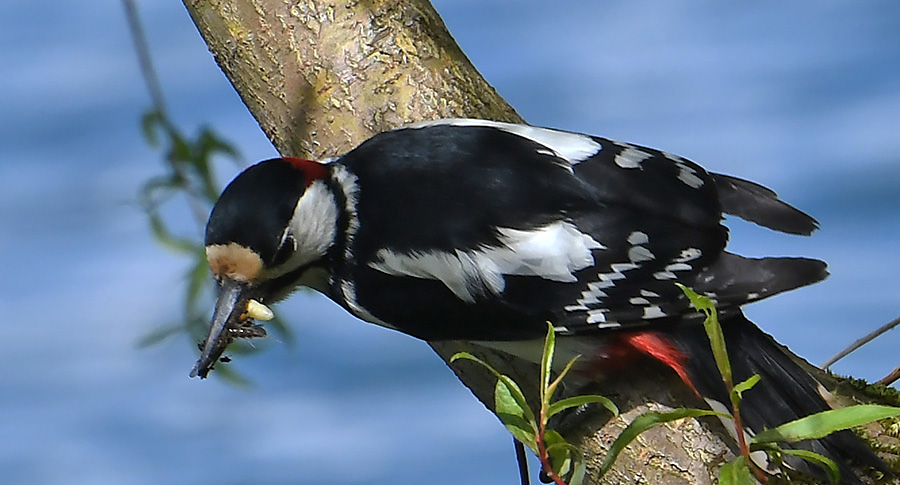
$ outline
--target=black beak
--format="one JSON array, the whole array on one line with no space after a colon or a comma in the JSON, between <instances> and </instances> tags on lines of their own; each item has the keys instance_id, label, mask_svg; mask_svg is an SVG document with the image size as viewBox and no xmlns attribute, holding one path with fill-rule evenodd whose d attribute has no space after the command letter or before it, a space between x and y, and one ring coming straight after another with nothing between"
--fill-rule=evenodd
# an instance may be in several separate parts
<instances>
[{"instance_id":1,"label":"black beak","mask_svg":"<svg viewBox=\"0 0 900 485\"><path fill-rule=\"evenodd\" d=\"M221 284L208 335L203 344L201 356L191 371L190 377L205 378L216 362L235 337L258 337L265 336L265 331L260 327L254 326L247 316L246 311L250 299L246 284L227 278Z\"/></svg>"}]
</instances>

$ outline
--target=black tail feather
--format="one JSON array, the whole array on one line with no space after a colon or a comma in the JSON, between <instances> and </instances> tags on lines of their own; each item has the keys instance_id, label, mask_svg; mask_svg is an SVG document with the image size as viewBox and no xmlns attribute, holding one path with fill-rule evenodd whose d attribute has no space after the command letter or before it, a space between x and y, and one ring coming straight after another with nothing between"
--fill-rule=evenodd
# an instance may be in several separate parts
<instances>
[{"instance_id":1,"label":"black tail feather","mask_svg":"<svg viewBox=\"0 0 900 485\"><path fill-rule=\"evenodd\" d=\"M737 306L818 282L828 277L827 266L823 261L808 258L788 257L749 258L724 252L717 261L698 275L691 288L700 293L714 294L720 306Z\"/></svg>"},{"instance_id":2,"label":"black tail feather","mask_svg":"<svg viewBox=\"0 0 900 485\"><path fill-rule=\"evenodd\" d=\"M723 317L721 322L735 382L740 382L757 373L762 378L754 388L743 394L741 414L745 426L756 433L808 415L830 409L818 390L824 388L789 356L788 351L748 320L739 311ZM708 339L700 325L685 325L667 336L689 356L688 372L694 384L703 396L728 404L729 398L713 358ZM862 440L849 431L842 431L818 440L806 441L790 445L819 453L837 462L841 470L842 484L853 485L863 483L849 465L854 464L872 467L888 473L887 467ZM815 475L822 476L820 469L800 460L786 457L786 462L793 468Z\"/></svg>"},{"instance_id":3,"label":"black tail feather","mask_svg":"<svg viewBox=\"0 0 900 485\"><path fill-rule=\"evenodd\" d=\"M758 184L738 178L716 173L710 173L718 190L723 212L736 216L774 230L787 233L801 235L809 235L819 227L817 221L808 215L788 204L780 200L775 192Z\"/></svg>"}]
</instances>

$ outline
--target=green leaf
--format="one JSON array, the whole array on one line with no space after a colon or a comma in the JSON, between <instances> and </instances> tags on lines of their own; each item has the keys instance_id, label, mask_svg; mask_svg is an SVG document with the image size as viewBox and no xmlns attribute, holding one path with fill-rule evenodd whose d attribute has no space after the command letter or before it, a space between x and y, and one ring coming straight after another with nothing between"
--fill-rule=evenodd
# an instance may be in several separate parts
<instances>
[{"instance_id":1,"label":"green leaf","mask_svg":"<svg viewBox=\"0 0 900 485\"><path fill-rule=\"evenodd\" d=\"M544 441L548 448L556 445L565 444L569 443L564 439L560 433L552 429L547 429L544 434Z\"/></svg>"},{"instance_id":2,"label":"green leaf","mask_svg":"<svg viewBox=\"0 0 900 485\"><path fill-rule=\"evenodd\" d=\"M582 485L586 474L586 464L584 459L579 456L575 461L575 466L574 471L570 477L567 485Z\"/></svg>"},{"instance_id":3,"label":"green leaf","mask_svg":"<svg viewBox=\"0 0 900 485\"><path fill-rule=\"evenodd\" d=\"M556 473L566 480L567 485L582 485L586 472L586 466L580 450L575 446L563 441L562 443L557 443L547 446L546 450L550 457L551 465Z\"/></svg>"},{"instance_id":4,"label":"green leaf","mask_svg":"<svg viewBox=\"0 0 900 485\"><path fill-rule=\"evenodd\" d=\"M728 415L708 410L688 408L680 408L669 412L649 412L639 416L623 430L613 443L608 452L601 467L601 476L611 468L617 457L627 446L643 432L660 424L685 418L691 418L703 416L717 416L731 418Z\"/></svg>"},{"instance_id":5,"label":"green leaf","mask_svg":"<svg viewBox=\"0 0 900 485\"><path fill-rule=\"evenodd\" d=\"M691 289L677 282L676 284L688 298L696 309L705 313L706 317L704 323L704 327L710 341L716 363L720 373L727 386L730 386L732 382L732 372L721 327L718 320L716 307L710 298L698 294Z\"/></svg>"},{"instance_id":6,"label":"green leaf","mask_svg":"<svg viewBox=\"0 0 900 485\"><path fill-rule=\"evenodd\" d=\"M568 362L560 374L550 383L545 392L544 399L545 399L544 403L545 405L549 404L556 390L563 379L568 373L572 368L580 356L575 356L575 357Z\"/></svg>"},{"instance_id":7,"label":"green leaf","mask_svg":"<svg viewBox=\"0 0 900 485\"><path fill-rule=\"evenodd\" d=\"M236 161L240 158L238 152L233 146L217 136L213 131L208 128L203 128L195 143L196 152L191 162L201 187L205 199L212 202L218 198L219 190L213 177L211 168L212 164L212 157L217 154L223 154Z\"/></svg>"},{"instance_id":8,"label":"green leaf","mask_svg":"<svg viewBox=\"0 0 900 485\"><path fill-rule=\"evenodd\" d=\"M745 457L742 455L727 463L720 469L719 480L719 485L754 485L755 481L747 464Z\"/></svg>"},{"instance_id":9,"label":"green leaf","mask_svg":"<svg viewBox=\"0 0 900 485\"><path fill-rule=\"evenodd\" d=\"M452 363L461 359L473 361L479 364L488 370L498 378L498 387L501 381L508 395L516 404L517 408L522 410L524 418L530 422L535 422L534 415L529 406L519 386L509 377L501 374L489 364L467 352L458 352L451 357L450 362ZM495 391L495 406L497 403L497 397L496 386ZM503 395L504 399L506 399L506 395Z\"/></svg>"},{"instance_id":10,"label":"green leaf","mask_svg":"<svg viewBox=\"0 0 900 485\"><path fill-rule=\"evenodd\" d=\"M754 374L749 378L735 386L732 391L732 395L737 397L739 401L742 397L742 393L750 389L756 385L760 381L760 377L758 374Z\"/></svg>"},{"instance_id":11,"label":"green leaf","mask_svg":"<svg viewBox=\"0 0 900 485\"><path fill-rule=\"evenodd\" d=\"M526 412L527 406L522 406L519 400L513 395L517 392L501 379L498 379L495 388L495 408L496 412L517 416L524 417Z\"/></svg>"},{"instance_id":12,"label":"green leaf","mask_svg":"<svg viewBox=\"0 0 900 485\"><path fill-rule=\"evenodd\" d=\"M576 447L565 440L559 433L554 430L546 430L544 437L544 441L546 446L546 450L550 458L551 465L558 475L567 479L568 485L580 485L583 481L585 474L585 464L580 450Z\"/></svg>"},{"instance_id":13,"label":"green leaf","mask_svg":"<svg viewBox=\"0 0 900 485\"><path fill-rule=\"evenodd\" d=\"M538 450L537 446L536 435L533 430L531 424L519 416L515 416L502 413L497 413L498 417L507 429L513 436L516 439L532 450L533 453L537 454Z\"/></svg>"},{"instance_id":14,"label":"green leaf","mask_svg":"<svg viewBox=\"0 0 900 485\"><path fill-rule=\"evenodd\" d=\"M699 311L701 311L708 316L715 312L715 306L711 299L707 297L698 294L688 287L679 283L675 283L688 298L694 307Z\"/></svg>"},{"instance_id":15,"label":"green leaf","mask_svg":"<svg viewBox=\"0 0 900 485\"><path fill-rule=\"evenodd\" d=\"M157 207L169 196L174 193L180 188L176 179L171 176L158 176L150 179L142 185L139 194L139 200L144 209L149 212Z\"/></svg>"},{"instance_id":16,"label":"green leaf","mask_svg":"<svg viewBox=\"0 0 900 485\"><path fill-rule=\"evenodd\" d=\"M900 408L896 407L876 405L856 405L838 409L825 411L808 416L759 433L752 438L751 443L786 442L794 442L811 439L818 439L835 432L875 421L900 415Z\"/></svg>"},{"instance_id":17,"label":"green leaf","mask_svg":"<svg viewBox=\"0 0 900 485\"><path fill-rule=\"evenodd\" d=\"M146 142L152 147L155 147L159 145L159 139L157 135L157 128L163 124L164 120L163 114L158 110L154 108L151 108L144 113L141 118L141 129Z\"/></svg>"},{"instance_id":18,"label":"green leaf","mask_svg":"<svg viewBox=\"0 0 900 485\"><path fill-rule=\"evenodd\" d=\"M501 374L489 364L468 352L458 352L453 355L450 360L450 363L454 363L458 360L469 360L479 364L485 368L493 374L499 379Z\"/></svg>"},{"instance_id":19,"label":"green leaf","mask_svg":"<svg viewBox=\"0 0 900 485\"><path fill-rule=\"evenodd\" d=\"M547 395L547 391L549 386L552 367L552 363L555 346L555 332L552 324L548 322L548 330L542 355L540 371L541 375L540 388L540 396L543 403L549 403L551 396Z\"/></svg>"},{"instance_id":20,"label":"green leaf","mask_svg":"<svg viewBox=\"0 0 900 485\"><path fill-rule=\"evenodd\" d=\"M536 423L535 417L523 393L517 384L509 377L505 375L500 375L498 382L502 382L509 394L511 398L515 401L517 406L522 410L523 417L530 422Z\"/></svg>"},{"instance_id":21,"label":"green leaf","mask_svg":"<svg viewBox=\"0 0 900 485\"><path fill-rule=\"evenodd\" d=\"M560 437L561 442L556 442L547 445L546 450L550 458L550 463L554 471L562 477L570 476L575 468L576 463L580 460L580 451L574 446L566 442ZM545 442L550 443L546 438Z\"/></svg>"},{"instance_id":22,"label":"green leaf","mask_svg":"<svg viewBox=\"0 0 900 485\"><path fill-rule=\"evenodd\" d=\"M531 416L531 412L523 398L519 400L515 394L521 395L521 392L515 384L510 385L511 379L499 378L495 386L495 410L501 421L515 438L537 453L537 443L536 439L537 427L532 420L528 420L527 416Z\"/></svg>"},{"instance_id":23,"label":"green leaf","mask_svg":"<svg viewBox=\"0 0 900 485\"><path fill-rule=\"evenodd\" d=\"M835 484L840 483L840 471L838 465L832 460L820 454L810 451L802 449L780 449L779 451L783 454L796 456L819 466L824 469L829 479L830 483Z\"/></svg>"},{"instance_id":24,"label":"green leaf","mask_svg":"<svg viewBox=\"0 0 900 485\"><path fill-rule=\"evenodd\" d=\"M163 246L176 252L189 254L198 251L199 244L191 239L176 237L171 234L160 216L154 212L148 215L152 233L157 242Z\"/></svg>"},{"instance_id":25,"label":"green leaf","mask_svg":"<svg viewBox=\"0 0 900 485\"><path fill-rule=\"evenodd\" d=\"M600 403L614 415L618 415L618 410L614 403L609 399L603 396L597 395L579 395L554 402L548 407L547 418L549 418L556 414L570 408L577 407L592 403Z\"/></svg>"},{"instance_id":26,"label":"green leaf","mask_svg":"<svg viewBox=\"0 0 900 485\"><path fill-rule=\"evenodd\" d=\"M182 134L174 130L169 131L171 145L167 155L170 163L175 164L188 162L192 157L193 146Z\"/></svg>"}]
</instances>

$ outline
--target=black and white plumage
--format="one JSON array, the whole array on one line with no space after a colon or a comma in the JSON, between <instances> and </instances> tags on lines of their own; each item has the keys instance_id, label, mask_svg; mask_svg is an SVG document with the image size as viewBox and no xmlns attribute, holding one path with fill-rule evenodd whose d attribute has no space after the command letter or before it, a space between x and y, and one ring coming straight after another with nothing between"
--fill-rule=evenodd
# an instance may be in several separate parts
<instances>
[{"instance_id":1,"label":"black and white plumage","mask_svg":"<svg viewBox=\"0 0 900 485\"><path fill-rule=\"evenodd\" d=\"M746 258L724 251L729 233L721 223L723 214L731 214L778 231L808 236L818 225L812 218L779 200L774 192L755 183L707 171L687 159L648 148L575 133L488 121L459 119L422 123L379 134L344 155L324 163L289 158L266 161L249 168L226 188L209 219L206 238L208 261L228 300L217 308L212 329L195 373L204 377L228 341L231 322L246 320L241 304L251 299L272 304L300 286L315 288L360 318L426 340L459 339L494 342L499 348L510 342L541 339L550 320L562 337L559 346L569 345L599 362L612 346L626 346L667 363L706 399L728 403L697 314L675 283L681 283L715 300L735 355L738 380L759 372L763 382L746 396L748 431L752 432L827 408L814 380L788 359L775 342L742 316L741 305L821 280L827 275L824 262L801 258ZM843 463L853 460L876 466L881 462L850 433L840 433L808 445L842 462L846 483L858 483Z\"/></svg>"}]
</instances>

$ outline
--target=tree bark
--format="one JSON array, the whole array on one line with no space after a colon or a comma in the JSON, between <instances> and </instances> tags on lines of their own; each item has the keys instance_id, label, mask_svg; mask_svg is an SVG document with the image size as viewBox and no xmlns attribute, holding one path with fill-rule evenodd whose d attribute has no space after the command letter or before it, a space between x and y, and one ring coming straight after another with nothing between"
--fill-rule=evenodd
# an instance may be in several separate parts
<instances>
[{"instance_id":1,"label":"tree bark","mask_svg":"<svg viewBox=\"0 0 900 485\"><path fill-rule=\"evenodd\" d=\"M483 78L463 54L427 0L360 0L340 2L320 0L184 0L185 5L217 62L269 138L282 155L321 159L343 153L372 135L410 122L447 117L471 117L514 122L524 121ZM717 422L685 420L644 433L619 459L614 470L603 479L604 484L712 484L719 464L731 458L730 440ZM582 449L589 467L587 483L599 483L595 477L605 450L627 422L645 411L687 406L702 407L673 374L653 368L640 380L606 381L601 392L615 401L624 414L611 421L604 411L589 412L566 436ZM432 343L436 352L446 360L459 350L471 351L523 385L539 383L537 368L533 364L465 342ZM451 366L461 380L487 407L492 408L495 379L480 367L460 362Z\"/></svg>"}]
</instances>

